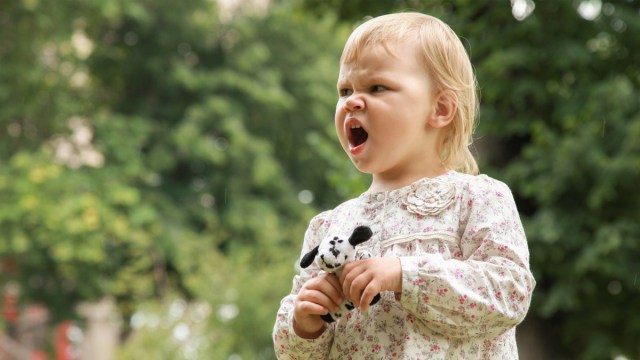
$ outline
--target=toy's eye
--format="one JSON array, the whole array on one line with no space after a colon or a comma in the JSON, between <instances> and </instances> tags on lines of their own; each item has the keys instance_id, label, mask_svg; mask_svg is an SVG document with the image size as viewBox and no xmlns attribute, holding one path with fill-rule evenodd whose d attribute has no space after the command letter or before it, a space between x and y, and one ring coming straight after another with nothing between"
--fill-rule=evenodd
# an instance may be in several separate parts
<instances>
[{"instance_id":1,"label":"toy's eye","mask_svg":"<svg viewBox=\"0 0 640 360\"><path fill-rule=\"evenodd\" d=\"M341 243L345 240L338 240L338 243Z\"/></svg>"},{"instance_id":2,"label":"toy's eye","mask_svg":"<svg viewBox=\"0 0 640 360\"><path fill-rule=\"evenodd\" d=\"M340 238L336 236L332 239L334 240L338 240Z\"/></svg>"}]
</instances>

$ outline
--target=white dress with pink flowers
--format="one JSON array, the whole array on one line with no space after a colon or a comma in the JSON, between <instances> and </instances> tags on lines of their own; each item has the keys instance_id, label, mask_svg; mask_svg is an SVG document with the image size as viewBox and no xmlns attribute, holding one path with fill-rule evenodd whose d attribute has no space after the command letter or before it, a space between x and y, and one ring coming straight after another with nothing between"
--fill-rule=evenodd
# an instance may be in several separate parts
<instances>
[{"instance_id":1,"label":"white dress with pink flowers","mask_svg":"<svg viewBox=\"0 0 640 360\"><path fill-rule=\"evenodd\" d=\"M374 232L373 238L358 247L378 257L399 257L402 265L402 293L382 292L382 300L363 313L356 309L347 316L331 324L319 338L311 340L300 338L293 332L292 323L294 298L304 282L320 271L315 263L294 277L292 293L282 300L273 331L275 351L278 359L518 359L514 328L524 319L528 310L535 281L529 269L529 254L525 234L510 190L506 185L485 175L473 176L452 171L433 179L425 178L403 188L387 192L366 193L312 219L305 235L302 254L308 253L327 234L349 234L357 225L368 225Z\"/></svg>"}]
</instances>

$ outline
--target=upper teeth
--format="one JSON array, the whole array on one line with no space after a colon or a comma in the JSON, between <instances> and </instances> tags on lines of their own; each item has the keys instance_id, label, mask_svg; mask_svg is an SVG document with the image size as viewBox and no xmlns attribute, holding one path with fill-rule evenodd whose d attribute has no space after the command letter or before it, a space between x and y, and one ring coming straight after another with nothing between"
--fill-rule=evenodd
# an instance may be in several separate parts
<instances>
[{"instance_id":1,"label":"upper teeth","mask_svg":"<svg viewBox=\"0 0 640 360\"><path fill-rule=\"evenodd\" d=\"M352 124L351 127L351 129L360 128L362 127L360 125Z\"/></svg>"}]
</instances>

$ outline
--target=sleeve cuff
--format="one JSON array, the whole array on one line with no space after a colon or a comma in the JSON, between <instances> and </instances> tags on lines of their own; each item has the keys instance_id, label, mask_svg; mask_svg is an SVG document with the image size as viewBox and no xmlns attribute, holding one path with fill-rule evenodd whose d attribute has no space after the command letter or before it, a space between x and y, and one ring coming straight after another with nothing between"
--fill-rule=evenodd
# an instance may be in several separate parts
<instances>
[{"instance_id":1,"label":"sleeve cuff","mask_svg":"<svg viewBox=\"0 0 640 360\"><path fill-rule=\"evenodd\" d=\"M418 278L418 273L417 268L412 260L406 257L401 257L400 259L402 271L402 289L400 301L402 306L407 310L413 313L415 313L417 309L417 301L414 300L417 296L417 288L413 282Z\"/></svg>"},{"instance_id":2,"label":"sleeve cuff","mask_svg":"<svg viewBox=\"0 0 640 360\"><path fill-rule=\"evenodd\" d=\"M425 273L431 275L438 276L442 271L442 263L436 260L442 257L438 254L431 254L418 257L401 257L400 259L402 270L402 290L400 302L405 309L415 314L420 312L420 307L429 301L426 299L425 286L426 279L424 277ZM439 263L438 267L434 263Z\"/></svg>"},{"instance_id":3,"label":"sleeve cuff","mask_svg":"<svg viewBox=\"0 0 640 360\"><path fill-rule=\"evenodd\" d=\"M289 322L290 345L293 350L297 353L301 353L310 354L314 353L319 354L325 353L329 347L332 339L332 332L329 326L325 329L323 333L317 338L313 339L306 339L298 336L295 332L293 325L293 317Z\"/></svg>"}]
</instances>

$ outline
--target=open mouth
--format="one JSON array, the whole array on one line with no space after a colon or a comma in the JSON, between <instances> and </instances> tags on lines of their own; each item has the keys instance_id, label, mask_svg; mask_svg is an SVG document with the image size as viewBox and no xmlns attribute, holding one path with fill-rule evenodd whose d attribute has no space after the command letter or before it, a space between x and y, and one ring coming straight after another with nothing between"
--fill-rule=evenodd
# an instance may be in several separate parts
<instances>
[{"instance_id":1,"label":"open mouth","mask_svg":"<svg viewBox=\"0 0 640 360\"><path fill-rule=\"evenodd\" d=\"M361 126L357 125L352 125L350 128L349 135L348 133L349 142L352 148L358 147L359 146L366 142L368 138L368 134Z\"/></svg>"},{"instance_id":2,"label":"open mouth","mask_svg":"<svg viewBox=\"0 0 640 360\"><path fill-rule=\"evenodd\" d=\"M322 264L328 269L334 269L340 266L340 264L334 264L334 265L327 263L324 257L324 255L319 256L321 257Z\"/></svg>"}]
</instances>

